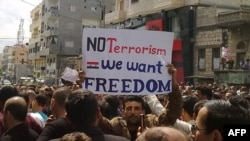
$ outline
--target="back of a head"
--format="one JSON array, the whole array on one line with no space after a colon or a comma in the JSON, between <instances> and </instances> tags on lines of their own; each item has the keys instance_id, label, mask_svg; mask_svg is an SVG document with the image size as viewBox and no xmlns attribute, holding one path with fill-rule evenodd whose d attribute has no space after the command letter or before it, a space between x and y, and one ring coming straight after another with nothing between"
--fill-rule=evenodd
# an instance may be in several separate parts
<instances>
[{"instance_id":1,"label":"back of a head","mask_svg":"<svg viewBox=\"0 0 250 141\"><path fill-rule=\"evenodd\" d=\"M196 116L197 116L199 111L204 105L208 100L201 100L197 102L194 106L193 111Z\"/></svg>"},{"instance_id":2,"label":"back of a head","mask_svg":"<svg viewBox=\"0 0 250 141\"><path fill-rule=\"evenodd\" d=\"M213 96L212 90L205 86L199 86L195 89L198 90L202 93L200 94L206 96L207 99L210 100L212 99L212 94Z\"/></svg>"},{"instance_id":3,"label":"back of a head","mask_svg":"<svg viewBox=\"0 0 250 141\"><path fill-rule=\"evenodd\" d=\"M72 94L72 92L69 88L65 87L60 87L62 88L58 88L54 93L52 97L57 102L60 107L65 107L65 103L68 96Z\"/></svg>"},{"instance_id":4,"label":"back of a head","mask_svg":"<svg viewBox=\"0 0 250 141\"><path fill-rule=\"evenodd\" d=\"M27 110L27 104L23 98L18 96L16 96L11 98L10 98L6 101L4 109L5 112L10 112L15 119L16 120L21 122L25 122L26 118Z\"/></svg>"},{"instance_id":5,"label":"back of a head","mask_svg":"<svg viewBox=\"0 0 250 141\"><path fill-rule=\"evenodd\" d=\"M66 134L62 137L61 137L59 141L92 141L92 139L84 133L82 132L73 132L71 133Z\"/></svg>"},{"instance_id":6,"label":"back of a head","mask_svg":"<svg viewBox=\"0 0 250 141\"><path fill-rule=\"evenodd\" d=\"M242 106L240 105L242 104L232 103L228 102L230 101L218 100L210 100L205 103L204 106L207 110L207 115L205 120L204 123L206 127L206 132L209 133L216 129L220 131L221 134L223 134L223 131L224 125L233 125L246 124L250 124L250 117L248 109Z\"/></svg>"},{"instance_id":7,"label":"back of a head","mask_svg":"<svg viewBox=\"0 0 250 141\"><path fill-rule=\"evenodd\" d=\"M96 121L96 117L98 109L98 103L95 96L91 91L84 89L80 89L73 91L74 92L70 95L69 95L65 106L66 108L67 116L73 125L77 127L81 127L91 125Z\"/></svg>"},{"instance_id":8,"label":"back of a head","mask_svg":"<svg viewBox=\"0 0 250 141\"><path fill-rule=\"evenodd\" d=\"M7 100L12 97L17 96L18 96L18 92L16 88L10 85L6 85L2 87L0 93L0 102L2 102L3 106L6 101Z\"/></svg>"},{"instance_id":9,"label":"back of a head","mask_svg":"<svg viewBox=\"0 0 250 141\"><path fill-rule=\"evenodd\" d=\"M190 95L186 95L188 96L185 96L181 99L183 99L183 108L189 115L190 116L192 117L194 112L193 109L194 109L194 105L198 102L198 98L196 96Z\"/></svg>"},{"instance_id":10,"label":"back of a head","mask_svg":"<svg viewBox=\"0 0 250 141\"><path fill-rule=\"evenodd\" d=\"M178 141L188 141L190 140L188 136L184 133L174 128L170 127L152 127L154 128L150 128L143 132L136 140L137 141L173 141L171 140Z\"/></svg>"},{"instance_id":11,"label":"back of a head","mask_svg":"<svg viewBox=\"0 0 250 141\"><path fill-rule=\"evenodd\" d=\"M42 94L39 94L35 96L35 100L37 101L38 105L43 107L46 106L47 101L47 97L46 96Z\"/></svg>"},{"instance_id":12,"label":"back of a head","mask_svg":"<svg viewBox=\"0 0 250 141\"><path fill-rule=\"evenodd\" d=\"M119 100L116 96L110 95L106 95L106 97L105 95L101 101L99 101L100 110L103 116L109 119L113 119L111 118L118 116Z\"/></svg>"},{"instance_id":13,"label":"back of a head","mask_svg":"<svg viewBox=\"0 0 250 141\"><path fill-rule=\"evenodd\" d=\"M246 96L237 95L235 96L233 96L229 98L229 102L233 105L237 106L241 106L247 109L249 109L250 108L250 104L249 101L244 97Z\"/></svg>"},{"instance_id":14,"label":"back of a head","mask_svg":"<svg viewBox=\"0 0 250 141\"><path fill-rule=\"evenodd\" d=\"M19 95L20 97L24 98L25 102L28 103L29 103L29 94L24 92L20 92ZM27 105L28 107L28 104Z\"/></svg>"}]
</instances>

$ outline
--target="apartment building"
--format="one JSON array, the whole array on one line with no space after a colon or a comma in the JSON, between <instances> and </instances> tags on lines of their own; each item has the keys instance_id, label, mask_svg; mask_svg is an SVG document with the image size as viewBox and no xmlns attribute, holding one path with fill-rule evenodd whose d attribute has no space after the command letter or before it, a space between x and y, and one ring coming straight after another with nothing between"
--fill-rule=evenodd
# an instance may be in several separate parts
<instances>
[{"instance_id":1,"label":"apartment building","mask_svg":"<svg viewBox=\"0 0 250 141\"><path fill-rule=\"evenodd\" d=\"M2 70L3 74L4 74L3 77L12 81L17 81L21 78L19 77L24 77L33 76L32 67L34 67L30 64L29 64L27 56L28 56L28 48L23 45L17 45L13 46L5 46L4 50L3 51Z\"/></svg>"},{"instance_id":2,"label":"apartment building","mask_svg":"<svg viewBox=\"0 0 250 141\"><path fill-rule=\"evenodd\" d=\"M116 0L115 9L114 11L105 15L105 23L109 25L110 28L115 28L154 30L160 30L173 32L175 33L175 37L173 49L172 63L178 68L178 75L183 75L177 81L190 81L196 84L203 84L210 83L217 80L215 73L223 68L220 66L221 50L222 45L227 45L233 48L236 48L235 39L240 37L235 34L231 36L233 32L227 28L225 28L225 24L219 24L217 19L223 15L222 13L240 10L241 4L246 6L250 4L247 0L192 0L120 0ZM244 18L243 23L248 22ZM237 25L242 27L242 24ZM246 34L244 38L247 38ZM233 56L235 60L235 55L233 55Z\"/></svg>"},{"instance_id":3,"label":"apartment building","mask_svg":"<svg viewBox=\"0 0 250 141\"><path fill-rule=\"evenodd\" d=\"M35 67L36 78L47 79L47 78L55 80L59 78L64 69L68 65L66 62L62 62L68 57L76 57L81 54L82 42L82 36L83 28L87 27L96 28L105 27L104 21L104 17L105 13L112 11L113 7L113 0L80 0L43 0L41 4L32 11L31 12L32 23L31 25L32 39L30 40L29 51L29 57L33 59L32 63L36 66ZM36 33L39 33L39 38L36 38ZM37 22L41 24L36 25Z\"/></svg>"}]
</instances>

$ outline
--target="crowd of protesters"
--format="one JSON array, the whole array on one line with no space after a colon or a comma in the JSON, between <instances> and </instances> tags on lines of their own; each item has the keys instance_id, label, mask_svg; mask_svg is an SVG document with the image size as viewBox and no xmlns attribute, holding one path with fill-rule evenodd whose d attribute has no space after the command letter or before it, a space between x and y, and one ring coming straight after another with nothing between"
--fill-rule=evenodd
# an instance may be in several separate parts
<instances>
[{"instance_id":1,"label":"crowd of protesters","mask_svg":"<svg viewBox=\"0 0 250 141\"><path fill-rule=\"evenodd\" d=\"M250 101L249 90L245 87L237 88L233 86L228 88L223 86L219 87L216 83L194 87L190 83L180 84L175 80L177 72L173 65L167 65L168 72L172 75L172 92L168 94L139 96L137 95L129 95L125 96L119 95L96 95L92 92L82 88L76 84L70 84L65 82L65 86L30 85L28 86L17 86L7 85L1 86L0 93L0 132L1 136L0 141L84 141L161 141L224 141L224 125L231 124L250 124L250 115L249 111ZM80 76L79 84L83 81L84 73L81 71Z\"/></svg>"}]
</instances>

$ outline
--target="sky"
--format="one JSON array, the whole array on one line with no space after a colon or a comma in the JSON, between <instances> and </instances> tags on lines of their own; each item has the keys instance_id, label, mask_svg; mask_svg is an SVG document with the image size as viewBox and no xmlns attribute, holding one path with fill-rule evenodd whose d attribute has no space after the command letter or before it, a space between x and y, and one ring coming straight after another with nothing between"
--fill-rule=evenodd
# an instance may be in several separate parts
<instances>
[{"instance_id":1,"label":"sky","mask_svg":"<svg viewBox=\"0 0 250 141\"><path fill-rule=\"evenodd\" d=\"M0 0L0 48L0 53L2 53L5 46L11 46L17 43L17 34L19 27L21 18L22 19L24 19L24 23L23 27L24 31L24 43L28 42L28 40L30 36L29 27L31 23L30 13L36 6L37 5L43 1L41 0Z\"/></svg>"}]
</instances>

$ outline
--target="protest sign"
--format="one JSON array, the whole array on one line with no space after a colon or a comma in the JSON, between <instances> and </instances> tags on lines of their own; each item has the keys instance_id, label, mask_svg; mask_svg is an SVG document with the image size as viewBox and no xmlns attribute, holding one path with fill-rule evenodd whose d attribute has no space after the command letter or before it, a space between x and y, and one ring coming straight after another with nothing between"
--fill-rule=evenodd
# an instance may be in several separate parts
<instances>
[{"instance_id":1,"label":"protest sign","mask_svg":"<svg viewBox=\"0 0 250 141\"><path fill-rule=\"evenodd\" d=\"M76 83L76 81L78 78L78 74L77 70L72 69L68 67L67 66L62 74L61 78L63 78L65 80L72 82L72 83Z\"/></svg>"},{"instance_id":2,"label":"protest sign","mask_svg":"<svg viewBox=\"0 0 250 141\"><path fill-rule=\"evenodd\" d=\"M167 93L172 91L172 77L168 73L166 65L171 62L173 40L174 34L169 32L156 31L138 30L114 29L107 29L85 28L83 32L82 50L83 54L83 67L86 73L86 77L82 87L88 89L97 94L132 95L137 95L160 94Z\"/></svg>"}]
</instances>

